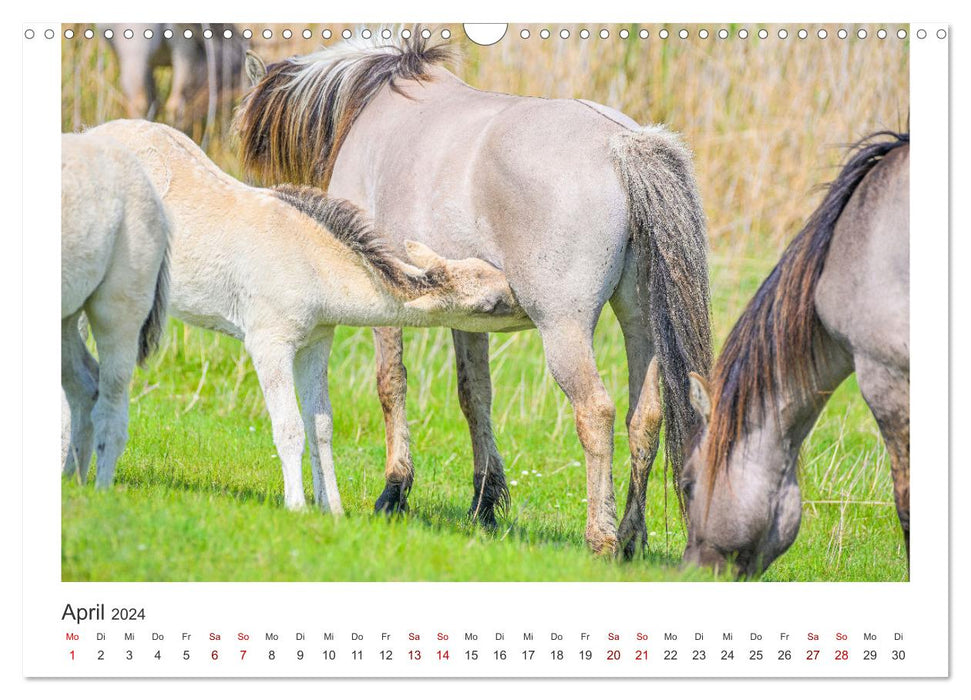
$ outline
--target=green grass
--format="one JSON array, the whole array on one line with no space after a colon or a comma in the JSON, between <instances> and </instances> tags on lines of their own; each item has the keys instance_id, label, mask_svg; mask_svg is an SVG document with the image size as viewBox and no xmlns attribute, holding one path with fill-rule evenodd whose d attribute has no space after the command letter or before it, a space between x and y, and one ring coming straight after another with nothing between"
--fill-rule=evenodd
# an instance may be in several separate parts
<instances>
[{"instance_id":1,"label":"green grass","mask_svg":"<svg viewBox=\"0 0 971 700\"><path fill-rule=\"evenodd\" d=\"M548 375L536 332L492 336L494 420L513 501L496 534L486 533L468 524L465 512L471 499L471 446L457 399L450 335L446 330L406 331L406 361L409 371L409 412L417 477L407 516L393 519L371 515L373 503L383 488L384 446L383 420L375 391L370 330L339 328L330 366L331 397L335 412L335 461L346 517L337 519L315 512L291 513L282 508L282 478L253 366L238 342L171 321L163 350L133 381L129 447L119 464L115 488L106 493L65 481L62 492L62 579L74 581L354 581L706 580L705 574L677 569L684 539L669 483L666 493L660 461L650 480L648 502L649 553L632 563L595 558L584 549L585 475L569 404ZM851 378L834 395L805 446L800 478L804 499L802 528L794 546L766 573L765 580L907 580L906 560L892 499L888 459L875 425ZM734 251L713 257L715 332L721 339L779 252ZM617 404L614 479L620 509L626 494L629 459L622 416L626 413L626 365L620 331L608 308L598 326L596 345L602 375ZM310 498L309 459L305 459L305 485Z\"/></svg>"}]
</instances>

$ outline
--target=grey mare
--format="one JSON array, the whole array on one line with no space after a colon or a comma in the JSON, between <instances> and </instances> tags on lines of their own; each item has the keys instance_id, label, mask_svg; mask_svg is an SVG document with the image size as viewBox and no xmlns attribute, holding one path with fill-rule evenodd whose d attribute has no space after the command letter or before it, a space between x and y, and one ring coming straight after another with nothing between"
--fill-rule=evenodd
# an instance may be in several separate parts
<instances>
[{"instance_id":1,"label":"grey mare","mask_svg":"<svg viewBox=\"0 0 971 700\"><path fill-rule=\"evenodd\" d=\"M731 565L739 577L759 575L794 542L801 522L801 501L796 472L799 450L833 390L855 370L862 394L876 420L890 455L896 505L909 560L909 135L880 131L858 145L800 234L794 239L735 325L714 368L710 389L702 377L692 376L692 402L704 420L686 461L681 481L689 519L689 540L684 556L685 563L721 568Z\"/></svg>"},{"instance_id":2,"label":"grey mare","mask_svg":"<svg viewBox=\"0 0 971 700\"><path fill-rule=\"evenodd\" d=\"M243 65L247 43L230 24L113 24L104 26L112 30L110 44L118 59L120 85L126 99L128 116L134 118L160 119L185 131L204 118L210 123L214 117L220 101L239 94L243 86ZM158 84L153 70L160 67L172 67L172 75L169 93L164 105L160 105ZM212 31L212 38L206 39L202 33L207 29ZM171 31L172 37L166 38L165 31ZM125 35L126 30L133 32L130 38ZM184 36L187 29L192 36Z\"/></svg>"},{"instance_id":3,"label":"grey mare","mask_svg":"<svg viewBox=\"0 0 971 700\"><path fill-rule=\"evenodd\" d=\"M414 238L450 256L482 258L502 269L531 323L511 328L499 319L490 331L510 331L536 325L551 373L571 402L586 461L588 503L586 541L594 552L633 554L645 541L645 488L665 418L667 459L678 472L685 438L696 419L688 399L688 372L708 373L711 360L706 226L688 151L676 136L660 127L641 127L616 110L586 101L530 98L475 90L441 66L450 56L448 45L430 45L415 31L411 39L347 43L266 67L251 54L246 68L254 87L244 98L234 119L244 169L265 181L315 184L368 210L399 247L405 238ZM470 427L474 457L472 516L489 527L508 497L502 462L494 440L490 416L492 396L487 333L453 332L460 404ZM375 328L379 395L385 416L387 445L386 486L375 509L403 510L414 478L405 408L406 379L400 330ZM629 373L630 408L627 421L632 463L628 500L618 534L612 476L614 405L599 376L591 338L601 310L610 301L625 336Z\"/></svg>"}]
</instances>

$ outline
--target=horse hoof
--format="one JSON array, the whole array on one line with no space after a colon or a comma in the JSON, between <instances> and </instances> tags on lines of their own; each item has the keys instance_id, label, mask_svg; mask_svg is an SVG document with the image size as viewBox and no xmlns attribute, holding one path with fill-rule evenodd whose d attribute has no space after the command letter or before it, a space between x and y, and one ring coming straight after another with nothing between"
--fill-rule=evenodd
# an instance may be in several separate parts
<instances>
[{"instance_id":1,"label":"horse hoof","mask_svg":"<svg viewBox=\"0 0 971 700\"><path fill-rule=\"evenodd\" d=\"M384 513L388 515L404 514L408 512L407 495L401 484L396 484L388 483L384 490L375 503L374 509L375 513Z\"/></svg>"}]
</instances>

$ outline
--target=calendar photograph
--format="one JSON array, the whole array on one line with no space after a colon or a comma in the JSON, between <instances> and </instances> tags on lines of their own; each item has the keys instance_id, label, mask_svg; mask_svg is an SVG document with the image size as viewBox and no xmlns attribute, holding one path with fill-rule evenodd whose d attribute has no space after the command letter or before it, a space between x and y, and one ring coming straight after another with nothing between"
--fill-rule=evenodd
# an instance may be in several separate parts
<instances>
[{"instance_id":1,"label":"calendar photograph","mask_svg":"<svg viewBox=\"0 0 971 700\"><path fill-rule=\"evenodd\" d=\"M61 33L61 577L64 582L268 582L909 581L910 551L910 45L909 25L507 25L500 37L478 38L460 25L254 24L64 24Z\"/></svg>"}]
</instances>

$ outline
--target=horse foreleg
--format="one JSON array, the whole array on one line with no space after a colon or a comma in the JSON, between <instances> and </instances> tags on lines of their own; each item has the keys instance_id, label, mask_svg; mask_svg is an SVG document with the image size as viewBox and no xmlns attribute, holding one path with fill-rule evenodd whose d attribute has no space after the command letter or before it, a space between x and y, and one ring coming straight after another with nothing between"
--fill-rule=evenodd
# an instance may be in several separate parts
<instances>
[{"instance_id":1,"label":"horse foreleg","mask_svg":"<svg viewBox=\"0 0 971 700\"><path fill-rule=\"evenodd\" d=\"M410 449L410 436L407 422L406 409L407 375L402 359L403 352L402 331L397 328L373 328L377 369L377 389L384 416L386 432L386 467L385 471L386 485L375 504L375 511L393 513L407 511L407 497L414 479L414 472Z\"/></svg>"},{"instance_id":2,"label":"horse foreleg","mask_svg":"<svg viewBox=\"0 0 971 700\"><path fill-rule=\"evenodd\" d=\"M488 528L496 527L495 512L497 506L501 511L507 506L509 499L502 459L496 446L491 423L492 390L489 363L489 344L488 333L471 333L452 330L455 349L459 402L468 423L472 442L474 464L473 495L469 515Z\"/></svg>"},{"instance_id":3,"label":"horse foreleg","mask_svg":"<svg viewBox=\"0 0 971 700\"><path fill-rule=\"evenodd\" d=\"M248 339L246 345L252 359L263 393L272 426L273 438L282 466L286 507L291 510L300 510L306 506L302 478L302 460L305 438L302 417L296 400L294 378L294 350L291 346L272 341L268 342L252 341Z\"/></svg>"},{"instance_id":4,"label":"horse foreleg","mask_svg":"<svg viewBox=\"0 0 971 700\"><path fill-rule=\"evenodd\" d=\"M615 408L597 370L592 343L593 325L583 327L555 324L548 328L539 328L550 372L573 406L577 433L585 454L587 481L587 521L585 537L588 545L595 553L614 554L617 544L616 510L611 468L613 452L613 432Z\"/></svg>"},{"instance_id":5,"label":"horse foreleg","mask_svg":"<svg viewBox=\"0 0 971 700\"><path fill-rule=\"evenodd\" d=\"M343 514L337 483L332 450L333 421L328 389L327 362L333 338L332 327L324 339L298 352L294 364L296 382L306 433L309 440L315 499L319 509L337 515Z\"/></svg>"}]
</instances>

